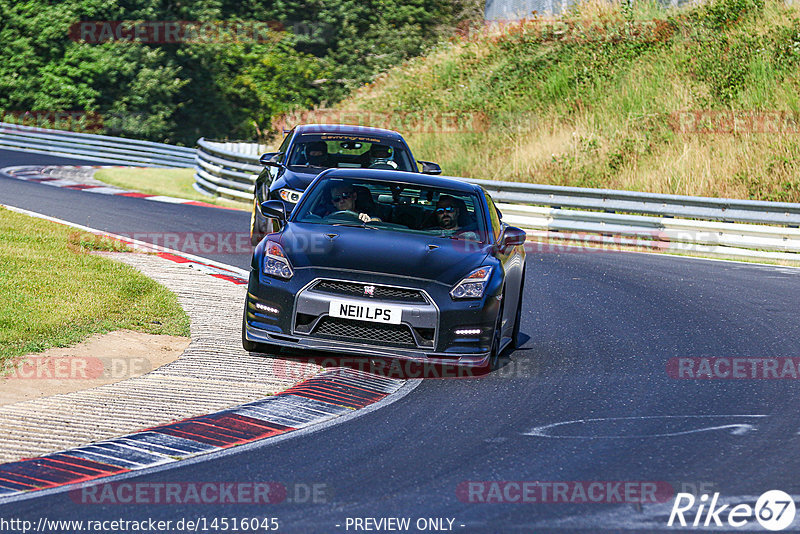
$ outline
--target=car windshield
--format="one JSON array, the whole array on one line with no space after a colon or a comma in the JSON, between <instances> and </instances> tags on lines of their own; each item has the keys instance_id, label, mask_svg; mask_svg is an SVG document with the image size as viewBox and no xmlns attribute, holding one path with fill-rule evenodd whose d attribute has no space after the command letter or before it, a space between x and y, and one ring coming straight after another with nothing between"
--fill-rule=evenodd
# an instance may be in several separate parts
<instances>
[{"instance_id":1,"label":"car windshield","mask_svg":"<svg viewBox=\"0 0 800 534\"><path fill-rule=\"evenodd\" d=\"M381 137L338 134L303 134L295 142L288 161L288 166L332 168L371 168L406 171L412 172L417 170L414 162L407 149L397 140Z\"/></svg>"},{"instance_id":2,"label":"car windshield","mask_svg":"<svg viewBox=\"0 0 800 534\"><path fill-rule=\"evenodd\" d=\"M481 204L478 195L444 188L360 178L346 178L338 176L323 178L307 191L303 201L295 210L292 217L292 222L332 225L358 226L375 230L409 233L484 243L488 242L487 230Z\"/></svg>"}]
</instances>

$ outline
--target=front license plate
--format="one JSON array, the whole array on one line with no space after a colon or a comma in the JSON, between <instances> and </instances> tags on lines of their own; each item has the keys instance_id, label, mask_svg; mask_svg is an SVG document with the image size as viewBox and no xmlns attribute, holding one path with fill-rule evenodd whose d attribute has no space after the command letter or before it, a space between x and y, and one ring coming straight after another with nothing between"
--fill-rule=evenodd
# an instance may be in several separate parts
<instances>
[{"instance_id":1,"label":"front license plate","mask_svg":"<svg viewBox=\"0 0 800 534\"><path fill-rule=\"evenodd\" d=\"M375 304L365 304L348 301L335 300L330 302L329 309L329 316L334 317L367 321L389 324L401 324L402 308L394 306Z\"/></svg>"}]
</instances>

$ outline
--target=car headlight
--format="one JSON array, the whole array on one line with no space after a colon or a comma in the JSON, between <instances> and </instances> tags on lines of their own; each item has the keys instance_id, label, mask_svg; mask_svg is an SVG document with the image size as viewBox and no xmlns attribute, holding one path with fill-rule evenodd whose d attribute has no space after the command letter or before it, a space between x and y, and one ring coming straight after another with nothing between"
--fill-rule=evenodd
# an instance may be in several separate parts
<instances>
[{"instance_id":1,"label":"car headlight","mask_svg":"<svg viewBox=\"0 0 800 534\"><path fill-rule=\"evenodd\" d=\"M449 294L454 299L482 298L485 289L492 272L492 267L486 266L474 270L455 285Z\"/></svg>"},{"instance_id":2,"label":"car headlight","mask_svg":"<svg viewBox=\"0 0 800 534\"><path fill-rule=\"evenodd\" d=\"M293 275L293 270L288 258L279 244L272 241L267 241L265 245L264 270L265 274L286 279L290 279Z\"/></svg>"},{"instance_id":3,"label":"car headlight","mask_svg":"<svg viewBox=\"0 0 800 534\"><path fill-rule=\"evenodd\" d=\"M295 204L299 201L303 193L299 191L294 190L287 188L283 188L278 191L280 198L285 201L290 203Z\"/></svg>"}]
</instances>

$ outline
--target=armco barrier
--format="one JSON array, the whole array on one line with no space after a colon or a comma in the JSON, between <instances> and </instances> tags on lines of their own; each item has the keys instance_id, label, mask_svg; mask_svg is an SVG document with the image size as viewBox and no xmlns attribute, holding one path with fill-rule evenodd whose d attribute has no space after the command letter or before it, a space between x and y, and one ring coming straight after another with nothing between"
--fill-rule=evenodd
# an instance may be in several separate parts
<instances>
[{"instance_id":1,"label":"armco barrier","mask_svg":"<svg viewBox=\"0 0 800 534\"><path fill-rule=\"evenodd\" d=\"M122 165L138 165L156 167L192 167L196 149L160 143L94 134L38 128L9 123L0 122L0 149L41 152Z\"/></svg>"},{"instance_id":2,"label":"armco barrier","mask_svg":"<svg viewBox=\"0 0 800 534\"><path fill-rule=\"evenodd\" d=\"M240 200L251 201L253 197L255 178L263 168L259 162L259 155L267 150L262 144L247 143L217 142L200 138L197 142L198 147L196 152L195 165L195 189L208 194L224 196Z\"/></svg>"},{"instance_id":3,"label":"armco barrier","mask_svg":"<svg viewBox=\"0 0 800 534\"><path fill-rule=\"evenodd\" d=\"M631 245L680 253L695 252L705 255L746 259L777 259L800 262L800 204L657 194L611 190L555 186L487 180L463 179L483 186L497 202L506 222L524 228L533 236L547 240L588 242L603 245ZM255 176L262 168L258 161L259 153L267 149L252 143L221 143L208 141L201 138L198 143L196 174L196 187L203 191L248 200L252 199Z\"/></svg>"}]
</instances>

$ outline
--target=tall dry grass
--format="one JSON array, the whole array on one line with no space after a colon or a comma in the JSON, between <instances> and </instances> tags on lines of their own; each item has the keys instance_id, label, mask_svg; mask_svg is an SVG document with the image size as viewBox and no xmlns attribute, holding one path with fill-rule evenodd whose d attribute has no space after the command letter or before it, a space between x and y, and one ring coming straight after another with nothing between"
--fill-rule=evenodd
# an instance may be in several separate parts
<instances>
[{"instance_id":1,"label":"tall dry grass","mask_svg":"<svg viewBox=\"0 0 800 534\"><path fill-rule=\"evenodd\" d=\"M765 130L707 133L683 132L677 114L689 110L759 114L775 110L800 115L800 11L777 0L713 0L701 6L665 11L652 2L627 3L587 0L559 19L539 18L509 25L474 29L436 48L429 55L409 60L354 93L336 109L367 110L378 116L457 113L486 117L485 128L461 133L402 130L418 157L439 162L448 175L566 185L800 202L800 128L778 131Z\"/></svg>"}]
</instances>

